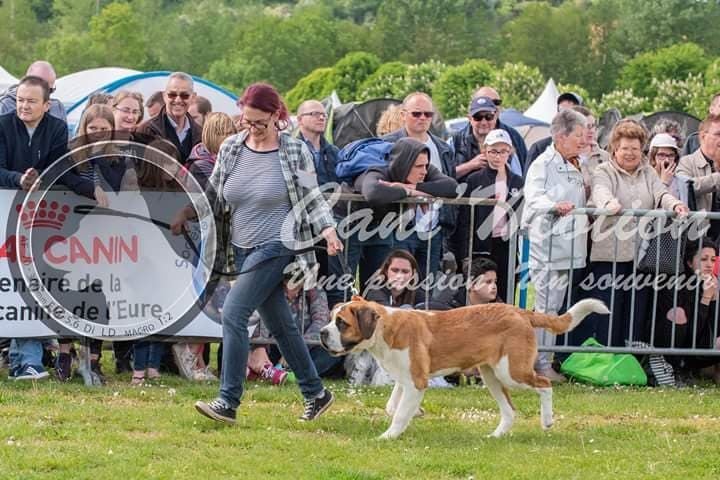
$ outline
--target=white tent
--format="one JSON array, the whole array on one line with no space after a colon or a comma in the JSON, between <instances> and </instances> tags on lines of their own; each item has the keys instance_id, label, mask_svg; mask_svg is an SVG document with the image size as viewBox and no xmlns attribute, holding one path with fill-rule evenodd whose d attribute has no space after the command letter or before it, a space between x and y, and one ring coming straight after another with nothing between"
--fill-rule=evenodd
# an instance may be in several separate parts
<instances>
[{"instance_id":1,"label":"white tent","mask_svg":"<svg viewBox=\"0 0 720 480\"><path fill-rule=\"evenodd\" d=\"M535 101L524 113L525 116L550 124L557 111L557 99L559 95L559 92L552 78L548 80L548 81L543 91Z\"/></svg>"},{"instance_id":2,"label":"white tent","mask_svg":"<svg viewBox=\"0 0 720 480\"><path fill-rule=\"evenodd\" d=\"M61 77L56 80L56 90L53 97L58 99L68 108L95 92L102 87L125 77L132 75L140 74L140 71L130 69L113 67L107 67L84 70Z\"/></svg>"},{"instance_id":3,"label":"white tent","mask_svg":"<svg viewBox=\"0 0 720 480\"><path fill-rule=\"evenodd\" d=\"M170 72L165 71L151 72L143 72L129 71L132 73L106 81L96 81L90 90L90 82L84 74L79 78L86 82L83 97L75 98L73 103L67 107L69 126L72 132L79 121L90 94L100 92L110 94L123 90L127 90L141 93L145 99L158 91L164 90ZM239 110L236 104L237 96L232 93L205 79L193 76L195 93L208 99L212 105L213 111L226 113L230 115L238 114ZM100 69L105 71L110 69ZM65 98L60 97L66 102Z\"/></svg>"},{"instance_id":4,"label":"white tent","mask_svg":"<svg viewBox=\"0 0 720 480\"><path fill-rule=\"evenodd\" d=\"M0 65L0 94L4 92L7 88L17 83L18 83L18 79L8 72Z\"/></svg>"}]
</instances>

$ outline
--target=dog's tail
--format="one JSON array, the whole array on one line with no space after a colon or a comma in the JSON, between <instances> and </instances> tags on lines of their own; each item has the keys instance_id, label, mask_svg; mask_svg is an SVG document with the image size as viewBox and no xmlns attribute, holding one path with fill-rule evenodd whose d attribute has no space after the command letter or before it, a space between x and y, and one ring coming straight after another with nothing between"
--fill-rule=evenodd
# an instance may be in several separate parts
<instances>
[{"instance_id":1,"label":"dog's tail","mask_svg":"<svg viewBox=\"0 0 720 480\"><path fill-rule=\"evenodd\" d=\"M564 314L559 316L540 313L538 312L524 311L526 318L528 318L532 326L538 328L543 328L557 334L561 334L572 330L591 313L606 314L610 313L607 307L602 301L595 299L585 299L576 303Z\"/></svg>"}]
</instances>

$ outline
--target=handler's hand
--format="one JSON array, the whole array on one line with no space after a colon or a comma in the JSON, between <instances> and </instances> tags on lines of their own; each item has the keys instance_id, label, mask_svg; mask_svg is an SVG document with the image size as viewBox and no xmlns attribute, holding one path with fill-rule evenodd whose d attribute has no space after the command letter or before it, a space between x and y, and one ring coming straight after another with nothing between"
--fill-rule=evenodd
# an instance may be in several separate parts
<instances>
[{"instance_id":1,"label":"handler's hand","mask_svg":"<svg viewBox=\"0 0 720 480\"><path fill-rule=\"evenodd\" d=\"M336 230L332 227L328 227L323 230L322 233L323 238L326 240L327 246L327 250L329 256L334 256L343 251L343 244L337 236Z\"/></svg>"}]
</instances>

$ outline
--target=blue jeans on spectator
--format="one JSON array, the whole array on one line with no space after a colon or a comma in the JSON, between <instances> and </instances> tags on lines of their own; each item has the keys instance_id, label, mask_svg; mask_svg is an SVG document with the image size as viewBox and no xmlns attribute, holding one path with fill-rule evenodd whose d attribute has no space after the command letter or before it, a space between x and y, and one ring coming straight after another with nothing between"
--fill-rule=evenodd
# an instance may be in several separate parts
<instances>
[{"instance_id":1,"label":"blue jeans on spectator","mask_svg":"<svg viewBox=\"0 0 720 480\"><path fill-rule=\"evenodd\" d=\"M242 397L249 350L249 342L247 325L250 316L256 309L276 341L280 351L297 378L300 389L305 399L316 398L324 389L297 324L292 315L286 299L283 284L283 271L293 258L281 242L273 242L251 249L234 247L236 268L240 270L247 270L255 265L262 264L256 269L240 275L226 297L222 313L223 325L223 353L220 396L231 408L237 408Z\"/></svg>"},{"instance_id":2,"label":"blue jeans on spectator","mask_svg":"<svg viewBox=\"0 0 720 480\"><path fill-rule=\"evenodd\" d=\"M394 236L390 235L386 238L381 238L377 233L368 239L361 241L356 233L351 236L347 242L346 252L339 253L339 255L347 254L347 263L352 277L360 265L360 292L364 291L365 285L371 277L381 266L386 257L390 254L394 247ZM330 310L336 304L350 299L350 292L343 289L337 288L335 282L332 288L326 288L328 303ZM330 273L337 282L345 273L337 256L329 257L328 267Z\"/></svg>"},{"instance_id":3,"label":"blue jeans on spectator","mask_svg":"<svg viewBox=\"0 0 720 480\"><path fill-rule=\"evenodd\" d=\"M134 344L133 365L134 370L139 371L143 371L148 368L159 369L162 358L165 352L165 343L161 342L149 341L142 340Z\"/></svg>"},{"instance_id":4,"label":"blue jeans on spectator","mask_svg":"<svg viewBox=\"0 0 720 480\"><path fill-rule=\"evenodd\" d=\"M418 274L421 281L426 277L427 263L428 255L430 258L430 266L429 273L437 273L440 269L440 263L442 256L442 233L439 232L431 237L430 242L430 248L428 248L428 232L419 232L414 231L406 238L400 241L396 236L394 248L407 250L414 256L418 264L419 270Z\"/></svg>"},{"instance_id":5,"label":"blue jeans on spectator","mask_svg":"<svg viewBox=\"0 0 720 480\"><path fill-rule=\"evenodd\" d=\"M18 370L26 366L42 367L42 361L44 348L42 340L34 338L19 338L11 340L9 352L10 371Z\"/></svg>"}]
</instances>

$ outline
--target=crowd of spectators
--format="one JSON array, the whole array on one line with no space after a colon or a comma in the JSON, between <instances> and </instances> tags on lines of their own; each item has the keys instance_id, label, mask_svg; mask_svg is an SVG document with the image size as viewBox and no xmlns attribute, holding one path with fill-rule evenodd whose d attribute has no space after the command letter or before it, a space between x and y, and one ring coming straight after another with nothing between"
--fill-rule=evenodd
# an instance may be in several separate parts
<instances>
[{"instance_id":1,"label":"crowd of spectators","mask_svg":"<svg viewBox=\"0 0 720 480\"><path fill-rule=\"evenodd\" d=\"M622 214L630 210L666 210L670 218L683 219L695 211L720 212L720 94L715 96L698 132L684 142L675 123L660 123L650 133L638 122L624 118L613 127L607 151L598 146L596 113L583 106L583 99L572 91L560 94L549 137L527 146L520 132L501 122L502 95L491 86L483 86L467 99L467 126L445 139L430 132L437 111L431 96L415 91L381 115L376 136L391 144L385 165L374 166L341 186L335 169L342 152L325 137L329 115L320 100L308 99L298 107L292 141L278 133L279 150L254 152L247 142L267 142L267 132L287 129L289 115L281 109L241 105L239 118L213 111L210 101L196 94L192 77L179 71L170 75L165 89L146 99L136 91L93 95L73 135L69 135L63 104L51 97L56 76L50 64L40 61L29 66L26 77L0 97L0 189L37 189L40 174L61 158L72 166L56 181L105 207L110 191L154 189L181 191L190 181L212 190L218 156L242 150L236 163L257 174L254 188L273 188L288 179L280 168L271 174L253 162L285 162L288 154L309 161L317 184L327 194L334 191L361 194L365 201L335 205L326 225L348 225L348 236L337 228L344 246L343 258L318 250L319 277L352 274L366 298L390 307L445 309L505 300L526 279L532 287L535 311L559 314L579 298L599 298L612 308L612 315L593 315L562 341L576 347L592 336L606 346L622 347L643 344L661 347L718 349L717 307L717 243L720 221L700 219L706 227L702 239L680 239L683 249L677 273L699 280L678 289L637 280L642 275L656 276L659 272L641 272L638 266L638 232L650 231L656 218ZM260 379L278 385L289 381L309 382L313 372L292 372L276 342L288 347L295 337L261 315L275 310L264 304L248 320L251 350L224 345L216 372L211 371L210 343L163 342L153 338L132 342L113 342L114 367L135 385L161 377L161 371L175 371L193 381L211 381L242 364L248 379ZM318 330L329 321L331 308L351 297L348 285L317 286L287 276L273 298L288 305L291 316L307 347L317 375L349 378L355 383L383 383L383 374L359 357L345 362L330 356L318 344ZM77 351L87 348L92 372L102 382L102 341L91 340L78 347L72 337L54 341L15 337L6 349L10 379L35 380L49 377L49 367L60 381L69 381ZM247 194L228 183L220 193L233 205L233 246L238 257L250 254L236 243L268 232L265 224L243 235L238 223L253 211L243 207ZM679 372L695 375L705 373L720 383L719 356L667 355L666 360ZM149 145L148 152L161 152L159 163L139 162L100 142L111 139L125 139ZM534 369L557 383L566 380L559 370L564 356L541 352ZM519 227L526 229L529 244L528 279L507 268L519 264L522 242L512 240ZM436 280L457 275L463 280L462 286L422 285L424 279ZM542 329L536 332L539 346L551 348L560 340ZM486 199L492 203L454 206L435 199ZM206 305L222 316L224 307L222 298ZM383 228L387 218L397 218L399 228ZM221 297L231 291L231 284L216 290ZM412 197L429 202L398 204ZM631 278L628 289L619 287L623 278ZM47 350L55 351L55 359L49 364ZM241 180L228 171L228 182ZM241 362L227 355L248 357Z\"/></svg>"}]
</instances>

